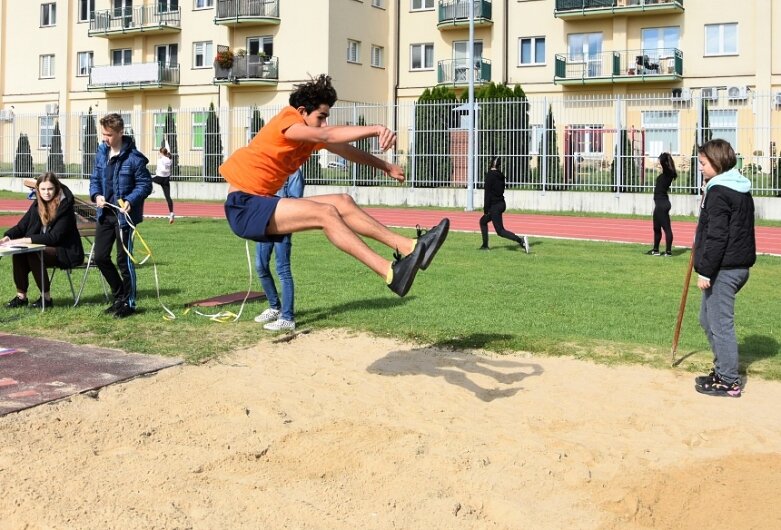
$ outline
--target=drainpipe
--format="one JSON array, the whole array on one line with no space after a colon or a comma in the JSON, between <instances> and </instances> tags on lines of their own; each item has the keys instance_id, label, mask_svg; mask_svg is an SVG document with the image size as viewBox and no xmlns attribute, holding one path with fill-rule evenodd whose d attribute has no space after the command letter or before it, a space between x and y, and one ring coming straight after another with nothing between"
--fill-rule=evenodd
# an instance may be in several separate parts
<instances>
[{"instance_id":1,"label":"drainpipe","mask_svg":"<svg viewBox=\"0 0 781 530\"><path fill-rule=\"evenodd\" d=\"M398 115L399 111L398 106L398 96L400 72L400 20L401 0L397 0L396 5L396 17L394 30L395 46L396 50L395 53L394 82L392 99L393 101L393 125L392 130L397 132L398 120Z\"/></svg>"},{"instance_id":2,"label":"drainpipe","mask_svg":"<svg viewBox=\"0 0 781 530\"><path fill-rule=\"evenodd\" d=\"M510 46L508 41L509 31L509 0L505 0L504 9L503 40L504 55L505 55L503 63L503 84L507 85L509 78L508 74L509 68L509 50Z\"/></svg>"}]
</instances>

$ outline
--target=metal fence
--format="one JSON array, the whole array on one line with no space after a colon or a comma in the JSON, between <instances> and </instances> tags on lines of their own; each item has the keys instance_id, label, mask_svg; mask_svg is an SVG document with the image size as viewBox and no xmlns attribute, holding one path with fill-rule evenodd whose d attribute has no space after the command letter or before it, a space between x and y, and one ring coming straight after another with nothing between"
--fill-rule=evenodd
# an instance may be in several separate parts
<instances>
[{"instance_id":1,"label":"metal fence","mask_svg":"<svg viewBox=\"0 0 781 530\"><path fill-rule=\"evenodd\" d=\"M480 187L491 156L502 155L509 188L520 189L631 192L652 192L657 170L657 156L664 151L672 153L679 173L672 192L699 193L700 177L696 167L695 146L710 138L724 138L732 143L739 155L739 168L752 180L755 195L781 196L781 157L777 149L781 138L781 94L758 94L737 86L726 90L682 90L660 95L568 97L495 100L478 100L475 115L475 186ZM387 153L379 153L375 139L362 140L355 145L405 167L408 187L467 187L469 117L462 100L432 103L372 104L362 103L338 104L331 110L330 125L381 123L398 132L397 148ZM255 132L279 111L279 107L217 109L209 127L209 109L162 109L138 111L108 110L121 113L139 149L150 157L150 170L154 169L157 151L165 138L174 151L174 180L220 181L216 168L226 156L249 141ZM44 115L14 115L8 111L0 112L0 175L33 176L50 169L70 178L88 178L100 132L95 113L61 113L55 105ZM374 186L392 183L383 173L372 168L359 167L325 151L314 155L304 166L309 183L352 186Z\"/></svg>"}]
</instances>

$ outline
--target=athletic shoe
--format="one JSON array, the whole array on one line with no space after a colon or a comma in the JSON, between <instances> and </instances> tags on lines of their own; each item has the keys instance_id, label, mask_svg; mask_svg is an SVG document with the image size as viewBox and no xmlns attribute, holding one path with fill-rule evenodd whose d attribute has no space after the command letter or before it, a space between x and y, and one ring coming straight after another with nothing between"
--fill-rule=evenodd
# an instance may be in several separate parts
<instances>
[{"instance_id":1,"label":"athletic shoe","mask_svg":"<svg viewBox=\"0 0 781 530\"><path fill-rule=\"evenodd\" d=\"M426 270L441 246L444 242L449 232L449 218L443 218L439 224L430 230L424 232L418 225L417 233L418 246L423 243L426 249L420 268Z\"/></svg>"},{"instance_id":2,"label":"athletic shoe","mask_svg":"<svg viewBox=\"0 0 781 530\"><path fill-rule=\"evenodd\" d=\"M648 251L644 254L648 255L655 256L660 256L660 252L657 250L653 249Z\"/></svg>"},{"instance_id":3,"label":"athletic shoe","mask_svg":"<svg viewBox=\"0 0 781 530\"><path fill-rule=\"evenodd\" d=\"M103 313L108 315L112 315L124 304L123 300L119 299L118 299L111 303L113 304L105 309L104 309Z\"/></svg>"},{"instance_id":4,"label":"athletic shoe","mask_svg":"<svg viewBox=\"0 0 781 530\"><path fill-rule=\"evenodd\" d=\"M530 245L527 236L522 236L522 240L521 244L524 249L525 253L528 254L530 253Z\"/></svg>"},{"instance_id":5,"label":"athletic shoe","mask_svg":"<svg viewBox=\"0 0 781 530\"><path fill-rule=\"evenodd\" d=\"M486 246L480 246L478 249L478 250L483 251L489 251L490 249L490 247Z\"/></svg>"},{"instance_id":6,"label":"athletic shoe","mask_svg":"<svg viewBox=\"0 0 781 530\"><path fill-rule=\"evenodd\" d=\"M701 386L712 381L716 375L715 369L712 369L707 375L701 376L697 376L695 379L695 383L697 386Z\"/></svg>"},{"instance_id":7,"label":"athletic shoe","mask_svg":"<svg viewBox=\"0 0 781 530\"><path fill-rule=\"evenodd\" d=\"M662 253L662 256L667 257L672 257L672 252L670 251L665 251L663 255Z\"/></svg>"},{"instance_id":8,"label":"athletic shoe","mask_svg":"<svg viewBox=\"0 0 781 530\"><path fill-rule=\"evenodd\" d=\"M169 224L170 224L174 223L175 215L172 211L168 216L168 220Z\"/></svg>"},{"instance_id":9,"label":"athletic shoe","mask_svg":"<svg viewBox=\"0 0 781 530\"><path fill-rule=\"evenodd\" d=\"M742 391L739 380L732 383L725 383L716 373L712 379L701 385L695 385L696 391L703 394L722 397L728 397L737 398L741 397Z\"/></svg>"},{"instance_id":10,"label":"athletic shoe","mask_svg":"<svg viewBox=\"0 0 781 530\"><path fill-rule=\"evenodd\" d=\"M264 323L273 322L278 319L280 314L280 310L269 308L265 310L260 314L253 319L257 323Z\"/></svg>"},{"instance_id":11,"label":"athletic shoe","mask_svg":"<svg viewBox=\"0 0 781 530\"><path fill-rule=\"evenodd\" d=\"M281 319L268 323L263 326L264 329L270 331L278 331L291 332L295 330L295 323L296 322L279 318Z\"/></svg>"},{"instance_id":12,"label":"athletic shoe","mask_svg":"<svg viewBox=\"0 0 781 530\"><path fill-rule=\"evenodd\" d=\"M30 304L30 308L35 309L41 309L42 307L42 298L37 299L34 303ZM45 305L44 310L47 310L54 306L53 300L50 299L45 301Z\"/></svg>"},{"instance_id":13,"label":"athletic shoe","mask_svg":"<svg viewBox=\"0 0 781 530\"><path fill-rule=\"evenodd\" d=\"M400 297L405 296L409 290L421 265L422 261L427 250L426 244L419 240L413 252L403 258L398 252L394 253L395 260L392 265L393 275L392 281L387 286Z\"/></svg>"},{"instance_id":14,"label":"athletic shoe","mask_svg":"<svg viewBox=\"0 0 781 530\"><path fill-rule=\"evenodd\" d=\"M14 296L10 301L6 303L5 308L13 308L28 307L28 298L19 298L18 296Z\"/></svg>"},{"instance_id":15,"label":"athletic shoe","mask_svg":"<svg viewBox=\"0 0 781 530\"><path fill-rule=\"evenodd\" d=\"M114 318L120 318L120 319L128 317L132 315L136 312L135 308L130 306L127 302L123 302L118 309L114 312Z\"/></svg>"}]
</instances>

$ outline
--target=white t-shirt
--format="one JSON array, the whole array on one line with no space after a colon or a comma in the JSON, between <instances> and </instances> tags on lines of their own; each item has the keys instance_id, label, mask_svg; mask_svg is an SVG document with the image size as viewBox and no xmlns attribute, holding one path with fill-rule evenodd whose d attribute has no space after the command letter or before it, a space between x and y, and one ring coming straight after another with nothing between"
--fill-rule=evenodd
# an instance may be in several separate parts
<instances>
[{"instance_id":1,"label":"white t-shirt","mask_svg":"<svg viewBox=\"0 0 781 530\"><path fill-rule=\"evenodd\" d=\"M172 162L171 158L161 155L158 159L155 174L162 177L170 177L171 172Z\"/></svg>"}]
</instances>

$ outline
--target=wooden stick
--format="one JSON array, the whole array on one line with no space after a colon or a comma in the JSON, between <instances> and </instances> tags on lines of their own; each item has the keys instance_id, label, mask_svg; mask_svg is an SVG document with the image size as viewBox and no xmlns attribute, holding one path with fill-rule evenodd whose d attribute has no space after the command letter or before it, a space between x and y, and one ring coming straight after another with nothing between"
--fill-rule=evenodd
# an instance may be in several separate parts
<instances>
[{"instance_id":1,"label":"wooden stick","mask_svg":"<svg viewBox=\"0 0 781 530\"><path fill-rule=\"evenodd\" d=\"M693 244L691 251L683 288L677 319L675 327L672 348L671 350L672 364L674 366L683 319L685 311L689 287L693 268L694 256L695 251Z\"/></svg>"}]
</instances>

